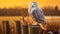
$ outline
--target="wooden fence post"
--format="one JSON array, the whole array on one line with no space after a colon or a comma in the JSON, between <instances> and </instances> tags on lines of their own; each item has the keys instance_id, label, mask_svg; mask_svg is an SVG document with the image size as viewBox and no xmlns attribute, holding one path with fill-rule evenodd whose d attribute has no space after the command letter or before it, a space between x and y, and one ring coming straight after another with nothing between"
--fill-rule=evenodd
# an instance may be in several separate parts
<instances>
[{"instance_id":1,"label":"wooden fence post","mask_svg":"<svg viewBox=\"0 0 60 34\"><path fill-rule=\"evenodd\" d=\"M15 21L16 23L16 28L17 34L21 34L21 22L19 21Z\"/></svg>"},{"instance_id":2,"label":"wooden fence post","mask_svg":"<svg viewBox=\"0 0 60 34\"><path fill-rule=\"evenodd\" d=\"M41 34L41 29L39 25L31 25L30 28L30 34Z\"/></svg>"},{"instance_id":3,"label":"wooden fence post","mask_svg":"<svg viewBox=\"0 0 60 34\"><path fill-rule=\"evenodd\" d=\"M4 34L9 34L9 21L3 21L3 26Z\"/></svg>"},{"instance_id":4,"label":"wooden fence post","mask_svg":"<svg viewBox=\"0 0 60 34\"><path fill-rule=\"evenodd\" d=\"M29 34L28 31L29 33L28 28L28 23L27 25L23 25L23 34Z\"/></svg>"}]
</instances>

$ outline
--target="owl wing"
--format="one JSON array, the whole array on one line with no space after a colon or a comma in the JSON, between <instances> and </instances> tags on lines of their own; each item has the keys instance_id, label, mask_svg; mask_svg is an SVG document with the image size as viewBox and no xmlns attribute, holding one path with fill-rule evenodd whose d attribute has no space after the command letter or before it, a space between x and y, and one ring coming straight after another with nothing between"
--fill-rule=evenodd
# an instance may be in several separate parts
<instances>
[{"instance_id":1,"label":"owl wing","mask_svg":"<svg viewBox=\"0 0 60 34\"><path fill-rule=\"evenodd\" d=\"M42 10L34 10L32 13L33 19L39 23L40 22L45 22L44 14Z\"/></svg>"},{"instance_id":2,"label":"owl wing","mask_svg":"<svg viewBox=\"0 0 60 34\"><path fill-rule=\"evenodd\" d=\"M45 21L45 17L43 12L42 9L40 9L36 12L37 14L39 21L43 21L41 22L46 23Z\"/></svg>"}]
</instances>

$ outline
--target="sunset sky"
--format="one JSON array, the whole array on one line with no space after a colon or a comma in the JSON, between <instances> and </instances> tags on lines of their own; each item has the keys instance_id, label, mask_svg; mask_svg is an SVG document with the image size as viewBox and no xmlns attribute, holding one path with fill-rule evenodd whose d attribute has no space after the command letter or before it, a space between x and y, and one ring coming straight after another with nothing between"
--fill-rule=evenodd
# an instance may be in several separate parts
<instances>
[{"instance_id":1,"label":"sunset sky","mask_svg":"<svg viewBox=\"0 0 60 34\"><path fill-rule=\"evenodd\" d=\"M39 7L50 6L56 7L55 6L57 5L59 8L60 10L60 0L0 0L0 8L2 8L6 7L7 8L12 7L13 8L17 6L23 7L25 7L23 8L28 7L28 3L33 1L37 2Z\"/></svg>"}]
</instances>

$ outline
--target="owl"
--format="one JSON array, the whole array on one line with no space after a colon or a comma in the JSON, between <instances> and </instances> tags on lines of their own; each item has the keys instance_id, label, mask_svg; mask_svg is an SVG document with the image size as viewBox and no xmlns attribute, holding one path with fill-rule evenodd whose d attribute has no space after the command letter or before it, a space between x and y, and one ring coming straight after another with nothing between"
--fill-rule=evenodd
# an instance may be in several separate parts
<instances>
[{"instance_id":1,"label":"owl","mask_svg":"<svg viewBox=\"0 0 60 34\"><path fill-rule=\"evenodd\" d=\"M33 2L29 3L29 9L28 7L29 11L28 9L29 14L33 20L34 20L38 23L42 23L46 24L45 17L45 16L41 8L38 8L38 6L36 2Z\"/></svg>"}]
</instances>

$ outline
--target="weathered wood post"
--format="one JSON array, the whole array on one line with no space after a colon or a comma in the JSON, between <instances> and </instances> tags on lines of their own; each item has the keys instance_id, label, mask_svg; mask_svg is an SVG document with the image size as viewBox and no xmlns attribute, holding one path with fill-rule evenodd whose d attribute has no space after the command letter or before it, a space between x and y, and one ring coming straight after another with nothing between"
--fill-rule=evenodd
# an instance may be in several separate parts
<instances>
[{"instance_id":1,"label":"weathered wood post","mask_svg":"<svg viewBox=\"0 0 60 34\"><path fill-rule=\"evenodd\" d=\"M39 25L31 25L30 28L30 34L41 34L41 29Z\"/></svg>"},{"instance_id":2,"label":"weathered wood post","mask_svg":"<svg viewBox=\"0 0 60 34\"><path fill-rule=\"evenodd\" d=\"M9 34L9 21L3 21L3 26L4 34Z\"/></svg>"},{"instance_id":3,"label":"weathered wood post","mask_svg":"<svg viewBox=\"0 0 60 34\"><path fill-rule=\"evenodd\" d=\"M29 34L28 31L29 33L28 28L28 24L24 25L23 26L23 34Z\"/></svg>"},{"instance_id":4,"label":"weathered wood post","mask_svg":"<svg viewBox=\"0 0 60 34\"><path fill-rule=\"evenodd\" d=\"M19 21L15 21L16 23L16 28L17 34L21 34L21 22Z\"/></svg>"}]
</instances>

